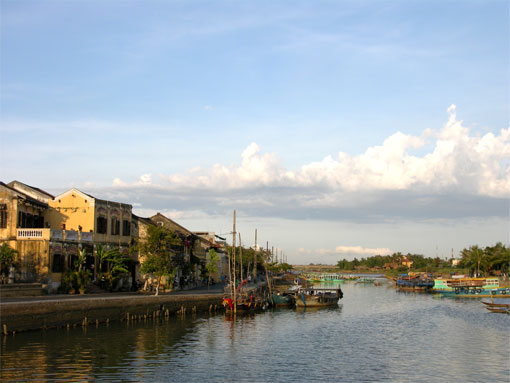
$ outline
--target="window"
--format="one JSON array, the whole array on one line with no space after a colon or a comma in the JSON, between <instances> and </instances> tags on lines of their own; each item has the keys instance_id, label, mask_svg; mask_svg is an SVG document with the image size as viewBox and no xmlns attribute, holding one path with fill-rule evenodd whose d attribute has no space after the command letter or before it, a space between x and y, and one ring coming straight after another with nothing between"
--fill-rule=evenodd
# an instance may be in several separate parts
<instances>
[{"instance_id":1,"label":"window","mask_svg":"<svg viewBox=\"0 0 510 383\"><path fill-rule=\"evenodd\" d=\"M0 204L0 228L7 228L7 205L5 204Z\"/></svg>"},{"instance_id":2,"label":"window","mask_svg":"<svg viewBox=\"0 0 510 383\"><path fill-rule=\"evenodd\" d=\"M111 222L111 235L119 235L120 233L120 222L117 217L112 217Z\"/></svg>"},{"instance_id":3,"label":"window","mask_svg":"<svg viewBox=\"0 0 510 383\"><path fill-rule=\"evenodd\" d=\"M107 232L107 218L102 216L100 216L97 218L97 222L96 229L97 233L102 234L106 234Z\"/></svg>"},{"instance_id":4,"label":"window","mask_svg":"<svg viewBox=\"0 0 510 383\"><path fill-rule=\"evenodd\" d=\"M123 231L122 229L123 236L130 236L130 221L128 220L123 220Z\"/></svg>"},{"instance_id":5,"label":"window","mask_svg":"<svg viewBox=\"0 0 510 383\"><path fill-rule=\"evenodd\" d=\"M56 273L60 273L64 271L64 265L65 259L63 255L61 254L53 254L52 272Z\"/></svg>"}]
</instances>

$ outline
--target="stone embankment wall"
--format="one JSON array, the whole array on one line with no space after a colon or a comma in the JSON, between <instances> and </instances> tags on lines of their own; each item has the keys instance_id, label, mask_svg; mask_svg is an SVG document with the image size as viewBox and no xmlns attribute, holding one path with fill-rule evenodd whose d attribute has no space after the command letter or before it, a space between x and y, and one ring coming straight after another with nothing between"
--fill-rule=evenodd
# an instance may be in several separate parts
<instances>
[{"instance_id":1,"label":"stone embankment wall","mask_svg":"<svg viewBox=\"0 0 510 383\"><path fill-rule=\"evenodd\" d=\"M95 297L53 299L43 299L27 301L7 302L0 304L1 333L6 334L16 332L49 328L107 323L114 321L131 321L167 317L173 315L182 315L198 312L213 312L224 309L221 305L223 295L217 294L199 294L195 295L144 295Z\"/></svg>"}]
</instances>

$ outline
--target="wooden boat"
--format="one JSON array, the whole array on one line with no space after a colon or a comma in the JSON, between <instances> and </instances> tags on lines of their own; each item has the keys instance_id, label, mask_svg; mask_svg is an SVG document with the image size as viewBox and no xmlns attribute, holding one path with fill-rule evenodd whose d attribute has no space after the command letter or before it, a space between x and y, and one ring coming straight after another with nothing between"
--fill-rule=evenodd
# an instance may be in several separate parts
<instances>
[{"instance_id":1,"label":"wooden boat","mask_svg":"<svg viewBox=\"0 0 510 383\"><path fill-rule=\"evenodd\" d=\"M482 302L489 311L497 313L501 313L510 314L510 303L507 299L505 302L501 302L495 303L493 299L491 299L491 302L482 301Z\"/></svg>"},{"instance_id":2,"label":"wooden boat","mask_svg":"<svg viewBox=\"0 0 510 383\"><path fill-rule=\"evenodd\" d=\"M495 313L499 313L510 314L510 307L487 307L487 309L491 312Z\"/></svg>"},{"instance_id":3,"label":"wooden boat","mask_svg":"<svg viewBox=\"0 0 510 383\"><path fill-rule=\"evenodd\" d=\"M235 308L237 313L242 313L253 312L258 310L262 310L264 306L262 300L256 298L256 297L252 295L249 297L238 297L236 300L236 306ZM226 312L233 313L234 311L234 305L233 300L229 297L224 297L222 303L224 307Z\"/></svg>"},{"instance_id":4,"label":"wooden boat","mask_svg":"<svg viewBox=\"0 0 510 383\"><path fill-rule=\"evenodd\" d=\"M341 288L334 289L324 288L311 288L307 289L299 289L296 294L295 299L297 307L322 307L333 306L338 304L338 300L343 297L343 293Z\"/></svg>"},{"instance_id":5,"label":"wooden boat","mask_svg":"<svg viewBox=\"0 0 510 383\"><path fill-rule=\"evenodd\" d=\"M293 307L295 304L295 297L294 293L284 292L273 292L272 295L271 305L274 307Z\"/></svg>"}]
</instances>

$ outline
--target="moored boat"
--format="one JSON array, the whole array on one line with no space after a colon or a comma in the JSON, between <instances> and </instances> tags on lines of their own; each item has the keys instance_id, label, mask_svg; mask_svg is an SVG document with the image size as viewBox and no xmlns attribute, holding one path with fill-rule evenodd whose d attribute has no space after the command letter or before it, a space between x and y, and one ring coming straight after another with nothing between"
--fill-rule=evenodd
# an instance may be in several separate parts
<instances>
[{"instance_id":1,"label":"moored boat","mask_svg":"<svg viewBox=\"0 0 510 383\"><path fill-rule=\"evenodd\" d=\"M322 307L333 306L338 304L338 300L343 297L343 293L341 288L332 289L326 288L313 288L309 289L300 289L297 291L295 299L297 307Z\"/></svg>"},{"instance_id":2,"label":"moored boat","mask_svg":"<svg viewBox=\"0 0 510 383\"><path fill-rule=\"evenodd\" d=\"M295 297L293 293L279 292L273 292L272 295L271 305L274 307L293 307L295 304Z\"/></svg>"},{"instance_id":3,"label":"moored boat","mask_svg":"<svg viewBox=\"0 0 510 383\"><path fill-rule=\"evenodd\" d=\"M472 297L476 298L487 297L492 297L497 298L510 296L510 288L506 287L499 287L499 279L496 277L489 277L487 278L469 278L447 279L434 279L434 285L432 288L432 293L438 293L445 296L462 297Z\"/></svg>"},{"instance_id":4,"label":"moored boat","mask_svg":"<svg viewBox=\"0 0 510 383\"><path fill-rule=\"evenodd\" d=\"M398 279L395 282L396 287L400 290L406 291L427 292L433 288L434 284L434 279L427 275L418 275L404 274L400 274Z\"/></svg>"}]
</instances>

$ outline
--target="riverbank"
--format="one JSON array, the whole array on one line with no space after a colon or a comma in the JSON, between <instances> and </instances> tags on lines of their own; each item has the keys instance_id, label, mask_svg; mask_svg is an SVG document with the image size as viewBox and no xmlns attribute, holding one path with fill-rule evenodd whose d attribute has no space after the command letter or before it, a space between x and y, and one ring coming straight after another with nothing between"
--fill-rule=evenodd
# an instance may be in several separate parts
<instances>
[{"instance_id":1,"label":"riverbank","mask_svg":"<svg viewBox=\"0 0 510 383\"><path fill-rule=\"evenodd\" d=\"M201 289L159 294L158 296L142 293L74 295L54 295L34 297L2 298L0 305L0 314L1 330L4 335L11 334L16 332L51 328L96 325L118 321L134 321L168 317L174 315L184 315L199 312L213 312L220 309L223 295L223 288L217 287L209 289Z\"/></svg>"}]
</instances>

